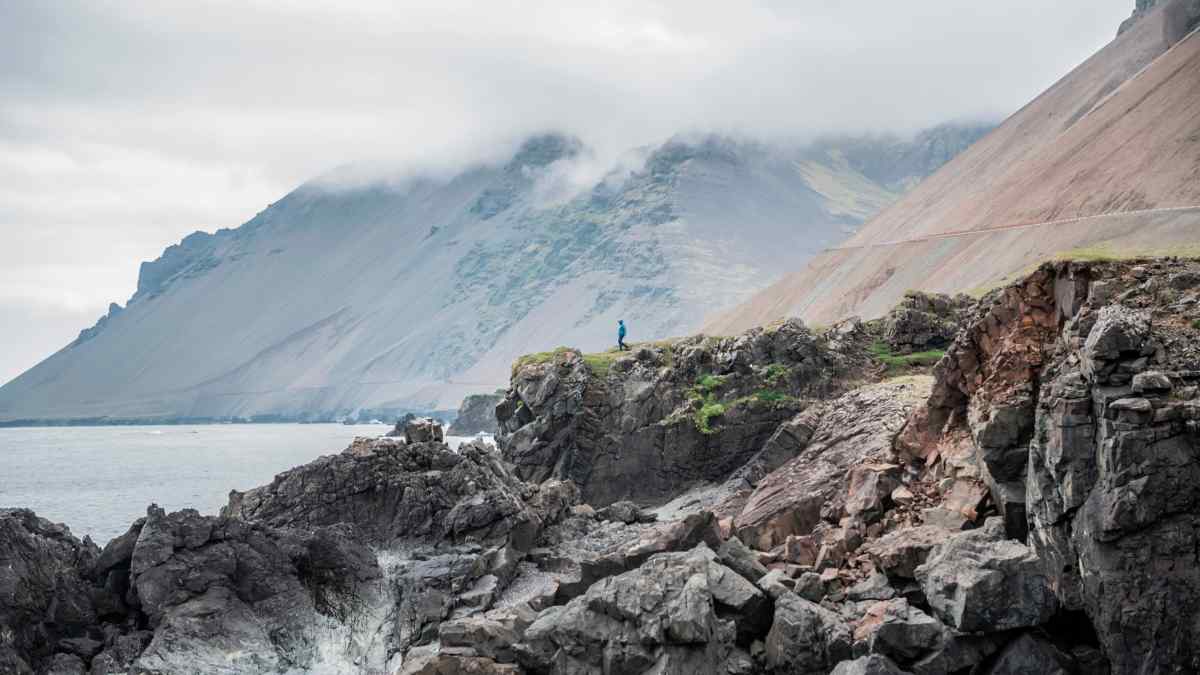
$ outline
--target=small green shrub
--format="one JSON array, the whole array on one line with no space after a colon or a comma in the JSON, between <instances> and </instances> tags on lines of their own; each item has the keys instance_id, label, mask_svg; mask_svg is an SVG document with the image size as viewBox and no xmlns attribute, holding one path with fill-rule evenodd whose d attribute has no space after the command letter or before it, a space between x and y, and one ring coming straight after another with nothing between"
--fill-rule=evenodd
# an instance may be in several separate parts
<instances>
[{"instance_id":1,"label":"small green shrub","mask_svg":"<svg viewBox=\"0 0 1200 675\"><path fill-rule=\"evenodd\" d=\"M759 401L765 403L777 403L785 401L791 398L791 397L783 393L773 390L764 389L756 392L754 398Z\"/></svg>"},{"instance_id":2,"label":"small green shrub","mask_svg":"<svg viewBox=\"0 0 1200 675\"><path fill-rule=\"evenodd\" d=\"M887 343L880 341L876 341L869 347L869 351L876 360L887 366L889 373L915 367L929 367L935 365L945 354L945 350L931 350L909 354L895 354Z\"/></svg>"},{"instance_id":3,"label":"small green shrub","mask_svg":"<svg viewBox=\"0 0 1200 675\"><path fill-rule=\"evenodd\" d=\"M712 419L725 413L725 407L722 403L711 400L704 403L695 413L694 419L697 429L704 434L711 434L716 431L711 425Z\"/></svg>"},{"instance_id":4,"label":"small green shrub","mask_svg":"<svg viewBox=\"0 0 1200 675\"><path fill-rule=\"evenodd\" d=\"M773 386L777 386L792 372L789 366L779 363L772 363L766 367L763 378L766 383Z\"/></svg>"},{"instance_id":5,"label":"small green shrub","mask_svg":"<svg viewBox=\"0 0 1200 675\"><path fill-rule=\"evenodd\" d=\"M1200 330L1200 319L1196 319L1191 322L1191 325L1194 330L1195 329Z\"/></svg>"}]
</instances>

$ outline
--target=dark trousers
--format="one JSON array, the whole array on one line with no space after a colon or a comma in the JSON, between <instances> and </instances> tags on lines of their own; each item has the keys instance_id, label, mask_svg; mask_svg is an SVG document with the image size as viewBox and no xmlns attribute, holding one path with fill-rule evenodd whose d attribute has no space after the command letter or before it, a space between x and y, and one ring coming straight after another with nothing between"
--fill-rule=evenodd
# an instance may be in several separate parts
<instances>
[{"instance_id":1,"label":"dark trousers","mask_svg":"<svg viewBox=\"0 0 1200 675\"><path fill-rule=\"evenodd\" d=\"M629 348L624 342L624 336L618 336L618 346L619 350L628 350Z\"/></svg>"}]
</instances>

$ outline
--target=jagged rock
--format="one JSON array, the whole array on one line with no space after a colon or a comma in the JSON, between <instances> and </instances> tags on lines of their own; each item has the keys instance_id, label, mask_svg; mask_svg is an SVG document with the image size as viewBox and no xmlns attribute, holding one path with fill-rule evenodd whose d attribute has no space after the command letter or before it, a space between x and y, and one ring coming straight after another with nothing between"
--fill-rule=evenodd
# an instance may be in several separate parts
<instances>
[{"instance_id":1,"label":"jagged rock","mask_svg":"<svg viewBox=\"0 0 1200 675\"><path fill-rule=\"evenodd\" d=\"M865 346L839 336L815 335L796 319L728 338L693 337L638 351L614 361L608 370L594 372L581 353L563 349L545 360L518 361L507 397L496 407L499 424L498 444L521 478L535 482L549 478L570 479L580 485L585 502L600 506L628 498L642 503L663 502L695 483L723 481L760 451L779 425L807 407L807 400L840 394L851 375L867 368Z\"/></svg>"},{"instance_id":2,"label":"jagged rock","mask_svg":"<svg viewBox=\"0 0 1200 675\"><path fill-rule=\"evenodd\" d=\"M896 596L896 590L891 587L886 576L882 574L876 573L847 589L846 596L850 601L883 600L888 600Z\"/></svg>"},{"instance_id":3,"label":"jagged rock","mask_svg":"<svg viewBox=\"0 0 1200 675\"><path fill-rule=\"evenodd\" d=\"M390 439L377 439L364 451L322 457L306 465L278 474L271 484L244 492L233 491L221 514L280 527L316 527L349 522L371 543L385 545L400 542L476 542L493 545L509 540L518 550L528 550L544 525L559 518L578 498L572 485L555 481L533 487L518 480L485 444L464 443L456 453L441 443L404 444Z\"/></svg>"},{"instance_id":4,"label":"jagged rock","mask_svg":"<svg viewBox=\"0 0 1200 675\"><path fill-rule=\"evenodd\" d=\"M851 661L844 661L840 663L831 671L829 675L910 675L907 671L903 670L888 658L877 654L870 654Z\"/></svg>"},{"instance_id":5,"label":"jagged rock","mask_svg":"<svg viewBox=\"0 0 1200 675\"><path fill-rule=\"evenodd\" d=\"M892 444L914 406L928 396L930 380L923 378L909 381L892 382L862 387L826 405L807 411L788 424L815 429L802 453L761 481L734 522L735 533L746 544L760 550L768 550L786 540L789 535L807 535L828 512L836 522L845 501L846 477L851 467L881 460L887 462L893 457ZM872 499L864 499L864 508L872 509ZM871 484L878 492L881 486L872 480Z\"/></svg>"},{"instance_id":6,"label":"jagged rock","mask_svg":"<svg viewBox=\"0 0 1200 675\"><path fill-rule=\"evenodd\" d=\"M583 557L575 562L578 571L574 577L561 579L555 598L560 602L565 602L581 594L602 579L635 569L653 555L668 552L687 551L702 543L710 548L720 548L721 542L715 518L711 512L704 511L687 516L681 520L659 523L638 533L631 539L622 542L612 550L605 551L600 555Z\"/></svg>"},{"instance_id":7,"label":"jagged rock","mask_svg":"<svg viewBox=\"0 0 1200 675\"><path fill-rule=\"evenodd\" d=\"M1089 333L1080 353L1082 369L1085 375L1101 383L1121 384L1129 382L1129 376L1116 373L1116 363L1123 358L1141 356L1150 332L1150 318L1147 312L1134 310L1118 305L1109 305L1100 310L1095 324Z\"/></svg>"},{"instance_id":8,"label":"jagged rock","mask_svg":"<svg viewBox=\"0 0 1200 675\"><path fill-rule=\"evenodd\" d=\"M53 648L63 639L86 638L88 629L98 621L91 585L85 577L100 552L88 538L81 542L65 526L51 523L26 509L0 509L0 664L14 673L49 667Z\"/></svg>"},{"instance_id":9,"label":"jagged rock","mask_svg":"<svg viewBox=\"0 0 1200 675\"><path fill-rule=\"evenodd\" d=\"M763 576L768 573L768 569L758 561L756 553L748 548L739 540L735 538L730 538L721 542L717 550L718 556L723 564L737 572L750 582L755 583Z\"/></svg>"},{"instance_id":10,"label":"jagged rock","mask_svg":"<svg viewBox=\"0 0 1200 675\"><path fill-rule=\"evenodd\" d=\"M1133 376L1132 383L1132 389L1135 394L1144 394L1151 395L1168 393L1173 389L1173 385L1169 376L1162 372L1152 371L1137 374Z\"/></svg>"},{"instance_id":11,"label":"jagged rock","mask_svg":"<svg viewBox=\"0 0 1200 675\"><path fill-rule=\"evenodd\" d=\"M525 630L537 617L537 613L527 606L522 605L517 607L494 610L484 615L468 617L442 623L438 629L438 638L442 648L470 648L479 655L504 663L514 663L516 656L511 647L518 642Z\"/></svg>"},{"instance_id":12,"label":"jagged rock","mask_svg":"<svg viewBox=\"0 0 1200 675\"><path fill-rule=\"evenodd\" d=\"M49 667L44 671L46 675L88 675L88 668L84 661L78 656L74 654L58 653L52 657Z\"/></svg>"},{"instance_id":13,"label":"jagged rock","mask_svg":"<svg viewBox=\"0 0 1200 675\"><path fill-rule=\"evenodd\" d=\"M476 394L465 397L460 406L456 417L449 430L451 434L459 436L472 436L479 433L495 434L499 430L495 412L497 406L504 397L500 394Z\"/></svg>"},{"instance_id":14,"label":"jagged rock","mask_svg":"<svg viewBox=\"0 0 1200 675\"><path fill-rule=\"evenodd\" d=\"M596 512L596 517L602 520L607 520L621 522L626 524L655 522L657 518L655 514L642 511L636 504L628 501L619 501L605 507Z\"/></svg>"},{"instance_id":15,"label":"jagged rock","mask_svg":"<svg viewBox=\"0 0 1200 675\"><path fill-rule=\"evenodd\" d=\"M851 631L838 615L817 604L794 595L784 595L775 602L774 620L766 640L766 661L768 666L782 673L809 674L826 673L837 663L849 658L851 651Z\"/></svg>"},{"instance_id":16,"label":"jagged rock","mask_svg":"<svg viewBox=\"0 0 1200 675\"><path fill-rule=\"evenodd\" d=\"M754 636L764 633L770 619L770 600L755 586L718 562L714 553L702 545L688 552L654 555L638 569L602 580L572 602L544 610L525 632L524 641L515 647L521 665L534 672L584 673L595 672L644 672L652 668L664 673L751 673L749 658L738 644L748 645Z\"/></svg>"},{"instance_id":17,"label":"jagged rock","mask_svg":"<svg viewBox=\"0 0 1200 675\"><path fill-rule=\"evenodd\" d=\"M171 672L223 669L270 669L287 666L302 666L313 618L318 614L348 623L377 600L381 591L381 574L373 553L342 528L324 528L308 531L282 530L231 519L201 516L191 509L168 515L153 505L148 512L129 562L132 593L155 636L134 664L138 668Z\"/></svg>"},{"instance_id":18,"label":"jagged rock","mask_svg":"<svg viewBox=\"0 0 1200 675\"><path fill-rule=\"evenodd\" d=\"M405 441L410 444L425 443L441 443L444 439L444 434L442 426L439 422L430 418L416 418L405 423L404 434Z\"/></svg>"},{"instance_id":19,"label":"jagged rock","mask_svg":"<svg viewBox=\"0 0 1200 675\"><path fill-rule=\"evenodd\" d=\"M915 580L917 567L924 563L932 549L944 542L952 532L940 527L928 525L895 531L889 533L864 545L861 552L870 557L876 566L891 576Z\"/></svg>"},{"instance_id":20,"label":"jagged rock","mask_svg":"<svg viewBox=\"0 0 1200 675\"><path fill-rule=\"evenodd\" d=\"M947 632L943 637L943 641L930 653L907 666L914 675L951 675L980 664L999 649L1005 640L1005 634L980 636L951 634Z\"/></svg>"},{"instance_id":21,"label":"jagged rock","mask_svg":"<svg viewBox=\"0 0 1200 675\"><path fill-rule=\"evenodd\" d=\"M897 306L892 309L883 319L883 337L890 347L901 353L919 352L936 349L943 349L954 341L962 315L974 302L969 296L961 295L955 297L939 294L930 294L917 291L909 291Z\"/></svg>"},{"instance_id":22,"label":"jagged rock","mask_svg":"<svg viewBox=\"0 0 1200 675\"><path fill-rule=\"evenodd\" d=\"M930 606L937 616L956 630L964 632L985 631L989 632L1040 625L1049 619L1057 608L1057 602L1038 558L1029 548L1015 541L1003 539L1003 525L996 519L991 519L984 528L956 534L931 552L927 561L915 571Z\"/></svg>"},{"instance_id":23,"label":"jagged rock","mask_svg":"<svg viewBox=\"0 0 1200 675\"><path fill-rule=\"evenodd\" d=\"M903 597L879 602L869 608L866 615L856 628L854 636L857 641L866 642L870 651L903 661L910 661L938 647L944 641L946 630L942 624L919 609L911 606Z\"/></svg>"},{"instance_id":24,"label":"jagged rock","mask_svg":"<svg viewBox=\"0 0 1200 675\"><path fill-rule=\"evenodd\" d=\"M437 653L424 655L407 664L399 671L398 675L521 675L521 671L516 665L499 663L486 657Z\"/></svg>"},{"instance_id":25,"label":"jagged rock","mask_svg":"<svg viewBox=\"0 0 1200 675\"><path fill-rule=\"evenodd\" d=\"M998 655L994 661L980 671L982 675L1023 675L1031 673L1042 675L1070 675L1077 672L1074 660L1051 643L1029 633L1024 633L1008 644Z\"/></svg>"}]
</instances>

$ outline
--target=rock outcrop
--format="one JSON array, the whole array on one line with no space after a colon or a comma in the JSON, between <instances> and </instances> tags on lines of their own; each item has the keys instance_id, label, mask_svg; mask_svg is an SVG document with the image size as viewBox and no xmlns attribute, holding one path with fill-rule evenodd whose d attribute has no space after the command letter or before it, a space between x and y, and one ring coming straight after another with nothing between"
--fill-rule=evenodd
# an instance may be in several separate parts
<instances>
[{"instance_id":1,"label":"rock outcrop","mask_svg":"<svg viewBox=\"0 0 1200 675\"><path fill-rule=\"evenodd\" d=\"M477 394L466 396L460 406L455 419L449 430L452 435L463 436L472 436L479 433L495 434L498 430L498 423L496 417L496 407L505 397L501 394Z\"/></svg>"},{"instance_id":2,"label":"rock outcrop","mask_svg":"<svg viewBox=\"0 0 1200 675\"><path fill-rule=\"evenodd\" d=\"M222 514L281 527L310 527L352 522L366 540L374 544L454 542L487 544L508 541L521 550L529 550L545 522L554 520L578 499L572 485L554 482L536 486L517 480L487 446L475 443L463 444L456 453L440 442L407 442L388 438L357 442L341 454L324 457L280 474L268 485L243 492L233 492Z\"/></svg>"},{"instance_id":3,"label":"rock outcrop","mask_svg":"<svg viewBox=\"0 0 1200 675\"><path fill-rule=\"evenodd\" d=\"M590 358L569 349L521 361L515 366L512 386L496 411L501 429L497 439L505 458L516 466L518 475L526 480L569 479L579 485L585 502L601 506L624 499L661 503L696 484L723 480L760 450L780 424L817 401L839 395L866 365L865 333L854 324L845 330L814 334L799 322L791 321L731 338L694 337L635 349L630 355L602 354Z\"/></svg>"},{"instance_id":4,"label":"rock outcrop","mask_svg":"<svg viewBox=\"0 0 1200 675\"><path fill-rule=\"evenodd\" d=\"M0 509L0 673L31 673L47 667L58 649L91 651L90 628L97 623L99 612L92 596L92 587L84 575L101 552L90 540L79 541L65 526L53 524L24 509ZM98 598L103 605L118 604L120 600L110 595Z\"/></svg>"},{"instance_id":5,"label":"rock outcrop","mask_svg":"<svg viewBox=\"0 0 1200 675\"><path fill-rule=\"evenodd\" d=\"M932 294L915 291L907 292L901 302L882 319L884 341L899 354L944 349L954 341L962 319L974 302L969 296L961 295L953 297L942 294Z\"/></svg>"}]
</instances>

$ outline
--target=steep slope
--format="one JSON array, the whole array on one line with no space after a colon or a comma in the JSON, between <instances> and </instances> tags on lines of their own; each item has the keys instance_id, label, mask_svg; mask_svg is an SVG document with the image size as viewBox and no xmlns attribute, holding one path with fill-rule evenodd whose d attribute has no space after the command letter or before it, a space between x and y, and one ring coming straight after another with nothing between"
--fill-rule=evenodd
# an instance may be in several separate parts
<instances>
[{"instance_id":1,"label":"steep slope","mask_svg":"<svg viewBox=\"0 0 1200 675\"><path fill-rule=\"evenodd\" d=\"M1200 7L1189 0L1173 0L1148 9L1114 41L872 221L845 244L823 254L737 308L710 321L707 330L723 334L792 314L822 323L853 314L879 316L910 288L953 293L997 284L1040 260L1071 249L1099 246L1116 252L1169 252L1200 244L1200 207L1200 194L1200 36L1192 32L1200 18Z\"/></svg>"},{"instance_id":2,"label":"steep slope","mask_svg":"<svg viewBox=\"0 0 1200 675\"><path fill-rule=\"evenodd\" d=\"M504 165L474 167L450 179L424 178L354 187L332 187L329 179L302 186L237 229L191 235L155 261L143 264L136 294L61 351L0 389L0 422L18 420L334 417L365 409L384 411L454 407L467 392L493 391L505 381L514 356L567 343L593 349L607 345L618 317L630 324L634 341L692 331L705 313L743 300L794 262L837 243L929 168L918 160L931 144L960 151L984 129L948 127L909 144L892 138L855 139L853 152L842 153L838 142L787 149L721 138L677 139L649 151L638 171L611 174L572 196L564 179L588 154L578 141L557 135L532 138Z\"/></svg>"}]
</instances>

